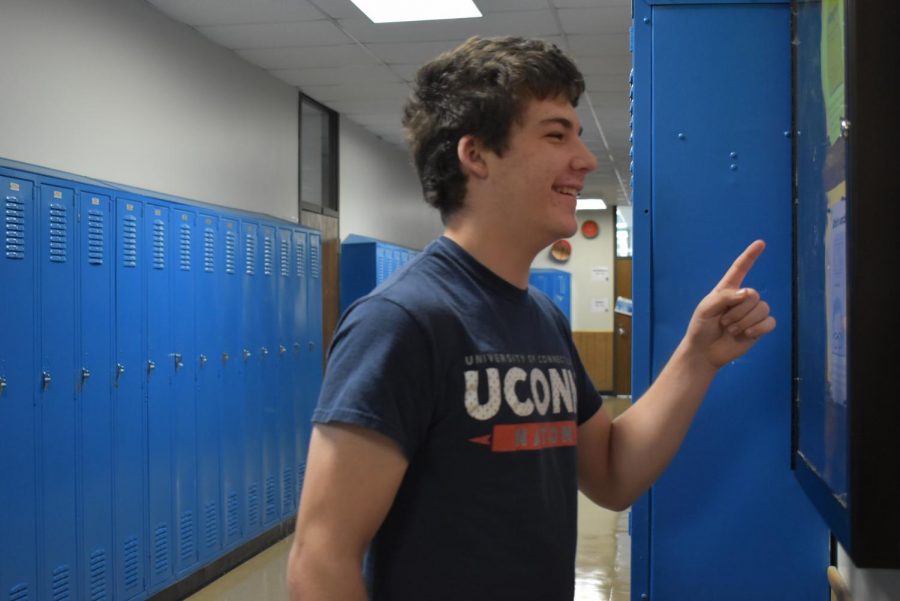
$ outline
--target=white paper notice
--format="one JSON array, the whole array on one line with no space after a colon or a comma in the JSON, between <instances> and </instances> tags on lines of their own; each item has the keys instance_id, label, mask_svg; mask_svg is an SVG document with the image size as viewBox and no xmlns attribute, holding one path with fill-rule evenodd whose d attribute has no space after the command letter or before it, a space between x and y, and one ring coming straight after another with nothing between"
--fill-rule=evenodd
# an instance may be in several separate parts
<instances>
[{"instance_id":1,"label":"white paper notice","mask_svg":"<svg viewBox=\"0 0 900 601\"><path fill-rule=\"evenodd\" d=\"M591 313L608 313L610 310L610 302L608 298L591 298Z\"/></svg>"},{"instance_id":2,"label":"white paper notice","mask_svg":"<svg viewBox=\"0 0 900 601\"><path fill-rule=\"evenodd\" d=\"M591 268L591 281L610 282L610 271L609 267L603 266L596 266Z\"/></svg>"}]
</instances>

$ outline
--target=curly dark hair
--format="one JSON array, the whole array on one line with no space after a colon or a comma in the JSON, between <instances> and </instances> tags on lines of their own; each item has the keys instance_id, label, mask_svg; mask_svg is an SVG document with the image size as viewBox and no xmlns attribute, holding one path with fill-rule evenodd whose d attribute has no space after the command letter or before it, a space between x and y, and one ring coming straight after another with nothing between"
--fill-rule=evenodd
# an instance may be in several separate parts
<instances>
[{"instance_id":1,"label":"curly dark hair","mask_svg":"<svg viewBox=\"0 0 900 601\"><path fill-rule=\"evenodd\" d=\"M570 58L554 44L519 37L485 38L473 37L452 51L442 54L418 70L414 89L404 109L403 122L426 202L439 209L443 223L462 206L466 191L466 177L461 170L457 154L458 141L465 135L474 135L488 148L499 155L506 151L511 125L521 119L528 101L565 96L575 107L585 88L583 76Z\"/></svg>"}]
</instances>

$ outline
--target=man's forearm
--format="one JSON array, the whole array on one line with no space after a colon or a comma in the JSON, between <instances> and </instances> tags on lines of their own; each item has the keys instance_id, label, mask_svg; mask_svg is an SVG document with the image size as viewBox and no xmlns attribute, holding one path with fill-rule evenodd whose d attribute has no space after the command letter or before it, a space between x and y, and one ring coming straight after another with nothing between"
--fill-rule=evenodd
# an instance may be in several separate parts
<instances>
[{"instance_id":1,"label":"man's forearm","mask_svg":"<svg viewBox=\"0 0 900 601\"><path fill-rule=\"evenodd\" d=\"M609 455L611 477L623 505L629 505L647 490L668 466L681 444L717 370L701 357L690 352L682 341L654 383L638 401L613 422L610 430Z\"/></svg>"},{"instance_id":2,"label":"man's forearm","mask_svg":"<svg viewBox=\"0 0 900 601\"><path fill-rule=\"evenodd\" d=\"M366 601L368 597L362 576L360 562L356 559L341 560L327 550L316 552L310 549L305 549L295 554L293 550L289 559L288 584L291 601Z\"/></svg>"}]
</instances>

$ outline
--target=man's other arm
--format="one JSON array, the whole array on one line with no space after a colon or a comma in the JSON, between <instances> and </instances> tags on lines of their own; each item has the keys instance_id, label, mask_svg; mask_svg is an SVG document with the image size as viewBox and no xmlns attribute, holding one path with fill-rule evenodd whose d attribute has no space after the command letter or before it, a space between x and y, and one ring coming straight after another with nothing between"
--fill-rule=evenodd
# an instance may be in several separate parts
<instances>
[{"instance_id":1,"label":"man's other arm","mask_svg":"<svg viewBox=\"0 0 900 601\"><path fill-rule=\"evenodd\" d=\"M396 443L377 432L359 426L318 424L313 428L294 540L289 556L287 577L291 601L366 601L367 595L362 575L362 561L367 547L389 511L409 463Z\"/></svg>"}]
</instances>

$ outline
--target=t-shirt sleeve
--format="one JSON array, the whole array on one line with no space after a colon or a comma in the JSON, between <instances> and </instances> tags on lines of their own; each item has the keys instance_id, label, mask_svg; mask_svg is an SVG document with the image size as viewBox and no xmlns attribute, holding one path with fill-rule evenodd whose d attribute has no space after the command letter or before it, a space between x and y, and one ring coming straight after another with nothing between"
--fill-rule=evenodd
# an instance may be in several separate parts
<instances>
[{"instance_id":1,"label":"t-shirt sleeve","mask_svg":"<svg viewBox=\"0 0 900 601\"><path fill-rule=\"evenodd\" d=\"M312 418L315 423L346 423L370 428L394 440L410 459L427 434L433 411L433 368L430 344L423 330L407 311L392 301L379 297L369 297L352 307L341 321L332 343L320 396Z\"/></svg>"}]
</instances>

